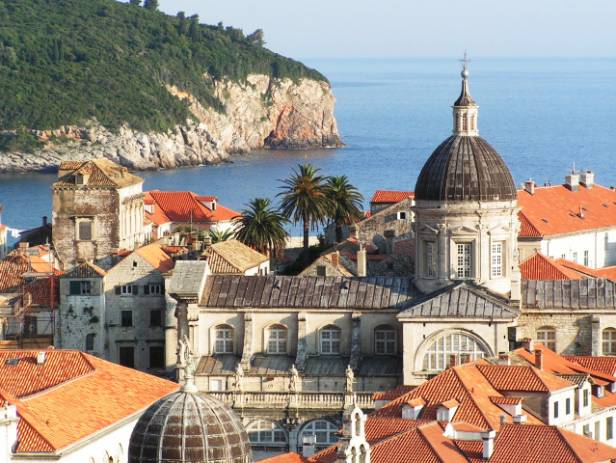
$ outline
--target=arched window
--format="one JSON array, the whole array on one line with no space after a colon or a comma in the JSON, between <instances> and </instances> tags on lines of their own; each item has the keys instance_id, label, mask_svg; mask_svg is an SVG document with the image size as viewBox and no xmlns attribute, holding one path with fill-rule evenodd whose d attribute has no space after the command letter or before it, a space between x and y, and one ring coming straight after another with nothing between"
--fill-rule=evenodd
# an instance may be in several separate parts
<instances>
[{"instance_id":1,"label":"arched window","mask_svg":"<svg viewBox=\"0 0 616 463\"><path fill-rule=\"evenodd\" d=\"M303 435L315 435L316 445L317 449L323 449L336 442L336 435L338 428L327 420L316 420L308 423L302 430L299 442L303 442Z\"/></svg>"},{"instance_id":2,"label":"arched window","mask_svg":"<svg viewBox=\"0 0 616 463\"><path fill-rule=\"evenodd\" d=\"M602 340L603 348L602 355L616 355L616 329L612 328L605 328L602 333Z\"/></svg>"},{"instance_id":3,"label":"arched window","mask_svg":"<svg viewBox=\"0 0 616 463\"><path fill-rule=\"evenodd\" d=\"M543 326L537 329L537 341L541 343L546 347L551 350L556 351L556 328L549 326Z\"/></svg>"},{"instance_id":4,"label":"arched window","mask_svg":"<svg viewBox=\"0 0 616 463\"><path fill-rule=\"evenodd\" d=\"M322 354L339 354L340 352L341 329L334 325L328 325L320 330L320 345Z\"/></svg>"},{"instance_id":5,"label":"arched window","mask_svg":"<svg viewBox=\"0 0 616 463\"><path fill-rule=\"evenodd\" d=\"M489 354L479 341L478 339L469 334L461 332L449 332L436 337L429 346L423 358L423 370L428 371L440 371L445 369L449 366L451 356L455 355L459 358L463 356L467 357L469 361L474 361L483 357Z\"/></svg>"},{"instance_id":6,"label":"arched window","mask_svg":"<svg viewBox=\"0 0 616 463\"><path fill-rule=\"evenodd\" d=\"M361 415L358 413L356 413L354 417L354 422L355 428L354 433L356 437L359 437L361 434Z\"/></svg>"},{"instance_id":7,"label":"arched window","mask_svg":"<svg viewBox=\"0 0 616 463\"><path fill-rule=\"evenodd\" d=\"M88 352L94 351L95 337L95 333L90 333L86 335L85 342L85 350Z\"/></svg>"},{"instance_id":8,"label":"arched window","mask_svg":"<svg viewBox=\"0 0 616 463\"><path fill-rule=\"evenodd\" d=\"M284 445L287 443L287 437L285 431L278 425L272 421L264 420L257 420L249 425L247 428L249 438L252 444L261 445L281 444Z\"/></svg>"},{"instance_id":9,"label":"arched window","mask_svg":"<svg viewBox=\"0 0 616 463\"><path fill-rule=\"evenodd\" d=\"M228 325L219 325L215 327L215 334L214 353L219 354L226 354L233 353L234 351L233 341L234 331L232 327Z\"/></svg>"},{"instance_id":10,"label":"arched window","mask_svg":"<svg viewBox=\"0 0 616 463\"><path fill-rule=\"evenodd\" d=\"M268 329L268 333L267 352L273 354L287 354L287 329L285 326L278 324L272 326Z\"/></svg>"},{"instance_id":11,"label":"arched window","mask_svg":"<svg viewBox=\"0 0 616 463\"><path fill-rule=\"evenodd\" d=\"M360 447L360 454L359 463L366 463L367 459L367 451L366 446L362 444Z\"/></svg>"},{"instance_id":12,"label":"arched window","mask_svg":"<svg viewBox=\"0 0 616 463\"><path fill-rule=\"evenodd\" d=\"M374 334L374 348L375 354L382 355L395 355L397 351L397 334L394 328L388 325L382 325L377 327L376 328Z\"/></svg>"}]
</instances>

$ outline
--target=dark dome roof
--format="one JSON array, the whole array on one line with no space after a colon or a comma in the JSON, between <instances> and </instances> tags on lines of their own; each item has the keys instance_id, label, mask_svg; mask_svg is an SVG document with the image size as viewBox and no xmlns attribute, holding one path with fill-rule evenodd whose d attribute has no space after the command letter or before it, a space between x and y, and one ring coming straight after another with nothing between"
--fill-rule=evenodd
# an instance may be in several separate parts
<instances>
[{"instance_id":1,"label":"dark dome roof","mask_svg":"<svg viewBox=\"0 0 616 463\"><path fill-rule=\"evenodd\" d=\"M415 195L415 200L454 201L485 201L512 200L516 199L516 189L510 171L498 153L483 139L477 136L454 136L448 138L436 148L421 170L416 184Z\"/></svg>"},{"instance_id":2,"label":"dark dome roof","mask_svg":"<svg viewBox=\"0 0 616 463\"><path fill-rule=\"evenodd\" d=\"M213 462L234 463L247 463L252 462L250 442L239 418L231 409L209 396L200 396L186 392L177 392L153 404L139 419L130 438L128 463L209 463Z\"/></svg>"}]
</instances>

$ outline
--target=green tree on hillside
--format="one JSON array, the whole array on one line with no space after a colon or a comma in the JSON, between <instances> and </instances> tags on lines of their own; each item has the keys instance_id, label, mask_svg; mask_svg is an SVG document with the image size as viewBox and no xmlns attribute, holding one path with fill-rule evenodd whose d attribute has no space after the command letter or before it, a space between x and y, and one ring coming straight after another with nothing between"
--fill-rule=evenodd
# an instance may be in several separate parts
<instances>
[{"instance_id":1,"label":"green tree on hillside","mask_svg":"<svg viewBox=\"0 0 616 463\"><path fill-rule=\"evenodd\" d=\"M144 8L155 11L158 10L159 6L159 1L157 0L144 0Z\"/></svg>"},{"instance_id":2,"label":"green tree on hillside","mask_svg":"<svg viewBox=\"0 0 616 463\"><path fill-rule=\"evenodd\" d=\"M263 47L265 43L264 40L264 33L262 29L257 29L246 37L247 41L254 45L261 47Z\"/></svg>"},{"instance_id":3,"label":"green tree on hillside","mask_svg":"<svg viewBox=\"0 0 616 463\"><path fill-rule=\"evenodd\" d=\"M130 5L136 6L140 6L141 4L141 0L129 0Z\"/></svg>"},{"instance_id":4,"label":"green tree on hillside","mask_svg":"<svg viewBox=\"0 0 616 463\"><path fill-rule=\"evenodd\" d=\"M308 255L310 230L315 229L318 224L324 224L331 207L330 199L327 194L326 178L319 174L320 170L309 164L300 165L289 178L282 180L281 193L277 196L281 196L281 213L295 224L302 222L303 232L303 253L305 259Z\"/></svg>"},{"instance_id":5,"label":"green tree on hillside","mask_svg":"<svg viewBox=\"0 0 616 463\"><path fill-rule=\"evenodd\" d=\"M198 15L194 15L190 17L189 35L192 41L197 41L201 38L200 29L199 19Z\"/></svg>"}]
</instances>

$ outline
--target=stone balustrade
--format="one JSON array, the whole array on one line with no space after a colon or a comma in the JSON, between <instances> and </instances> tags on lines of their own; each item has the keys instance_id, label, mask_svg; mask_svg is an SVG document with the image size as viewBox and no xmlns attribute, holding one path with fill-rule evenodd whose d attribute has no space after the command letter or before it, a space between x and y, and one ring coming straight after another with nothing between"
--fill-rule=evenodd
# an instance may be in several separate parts
<instances>
[{"instance_id":1,"label":"stone balustrade","mask_svg":"<svg viewBox=\"0 0 616 463\"><path fill-rule=\"evenodd\" d=\"M333 392L329 393L325 392L299 392L296 394L281 392L230 392L208 392L210 396L226 404L235 408L247 408L266 409L275 408L279 409L288 407L302 409L329 409L338 410L343 408L345 404L352 402L352 397L342 393ZM371 392L361 392L355 394L357 405L364 410L370 410L374 409L374 404Z\"/></svg>"}]
</instances>

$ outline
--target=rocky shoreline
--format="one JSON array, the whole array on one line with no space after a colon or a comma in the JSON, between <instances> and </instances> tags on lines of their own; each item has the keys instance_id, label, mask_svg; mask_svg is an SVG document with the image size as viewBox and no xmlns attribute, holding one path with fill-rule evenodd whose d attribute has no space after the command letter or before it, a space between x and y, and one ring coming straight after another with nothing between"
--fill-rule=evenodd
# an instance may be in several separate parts
<instances>
[{"instance_id":1,"label":"rocky shoreline","mask_svg":"<svg viewBox=\"0 0 616 463\"><path fill-rule=\"evenodd\" d=\"M250 75L244 83L223 80L215 82L215 95L225 106L224 114L209 108L205 108L191 95L169 85L168 90L177 97L188 102L194 118L165 133L142 133L126 127L113 131L92 122L81 127L67 126L48 131L31 131L43 145L32 153L16 152L0 152L0 172L51 171L64 160L85 160L103 157L135 170L165 169L212 164L226 161L231 154L246 153L258 149L295 149L334 148L342 146L334 114L335 99L328 82L304 79L295 82L289 79L277 80L265 75Z\"/></svg>"}]
</instances>

